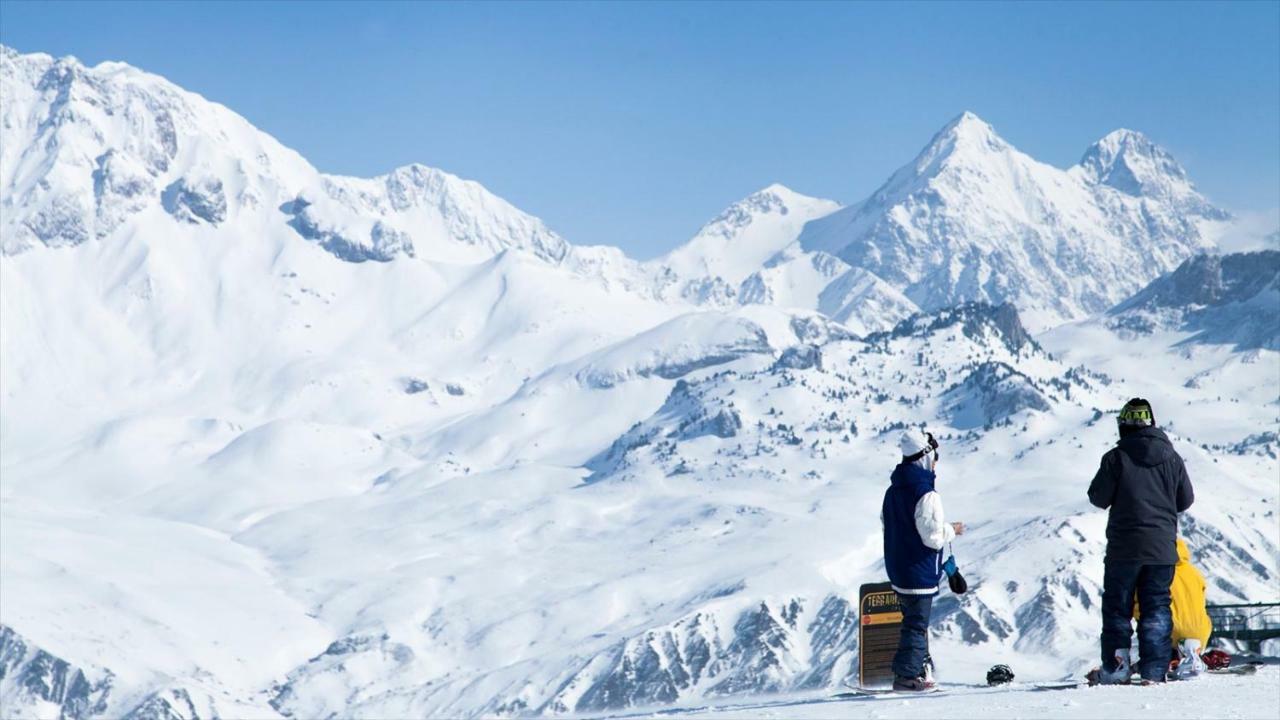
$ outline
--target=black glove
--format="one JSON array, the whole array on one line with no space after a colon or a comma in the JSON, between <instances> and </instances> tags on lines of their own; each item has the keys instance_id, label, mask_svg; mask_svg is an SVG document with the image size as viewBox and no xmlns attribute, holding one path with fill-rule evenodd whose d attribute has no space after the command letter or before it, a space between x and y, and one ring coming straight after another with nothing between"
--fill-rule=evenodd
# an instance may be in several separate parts
<instances>
[{"instance_id":1,"label":"black glove","mask_svg":"<svg viewBox=\"0 0 1280 720\"><path fill-rule=\"evenodd\" d=\"M956 563L954 555L950 555L943 565L943 569L946 573L948 577L948 584L953 593L958 594L964 594L967 590L967 583L960 572Z\"/></svg>"}]
</instances>

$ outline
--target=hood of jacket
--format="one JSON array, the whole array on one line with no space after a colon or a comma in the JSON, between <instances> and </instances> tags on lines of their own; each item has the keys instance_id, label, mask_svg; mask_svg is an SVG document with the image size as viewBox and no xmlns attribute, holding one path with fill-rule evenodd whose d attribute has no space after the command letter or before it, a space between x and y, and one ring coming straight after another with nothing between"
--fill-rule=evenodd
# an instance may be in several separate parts
<instances>
[{"instance_id":1,"label":"hood of jacket","mask_svg":"<svg viewBox=\"0 0 1280 720\"><path fill-rule=\"evenodd\" d=\"M934 488L936 477L935 472L928 470L913 462L914 463L901 463L896 466L891 476L891 484L897 486L909 486L921 484L926 484L930 490Z\"/></svg>"},{"instance_id":2,"label":"hood of jacket","mask_svg":"<svg viewBox=\"0 0 1280 720\"><path fill-rule=\"evenodd\" d=\"M1172 445L1165 433L1159 428L1152 426L1135 431L1120 439L1117 445L1134 463L1146 467L1151 467L1163 464L1176 454Z\"/></svg>"}]
</instances>

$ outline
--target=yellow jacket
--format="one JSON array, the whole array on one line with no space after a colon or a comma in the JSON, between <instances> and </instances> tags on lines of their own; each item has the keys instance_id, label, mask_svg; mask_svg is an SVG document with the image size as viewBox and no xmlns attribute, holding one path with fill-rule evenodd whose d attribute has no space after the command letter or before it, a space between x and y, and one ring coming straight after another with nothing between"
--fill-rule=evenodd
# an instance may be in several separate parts
<instances>
[{"instance_id":1,"label":"yellow jacket","mask_svg":"<svg viewBox=\"0 0 1280 720\"><path fill-rule=\"evenodd\" d=\"M1190 562L1189 549L1185 541L1179 537L1177 541L1178 560L1170 590L1171 596L1171 608L1173 628L1172 639L1175 645L1186 639L1198 639L1202 650L1208 649L1208 642L1212 629L1212 622L1206 611L1206 581L1197 568ZM1139 609L1135 600L1134 613L1136 619L1139 615Z\"/></svg>"}]
</instances>

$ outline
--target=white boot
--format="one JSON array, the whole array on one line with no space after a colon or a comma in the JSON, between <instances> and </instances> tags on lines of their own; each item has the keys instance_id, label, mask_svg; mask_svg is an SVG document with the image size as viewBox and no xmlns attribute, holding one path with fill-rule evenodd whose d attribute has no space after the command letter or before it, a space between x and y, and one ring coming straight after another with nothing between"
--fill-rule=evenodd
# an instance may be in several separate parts
<instances>
[{"instance_id":1,"label":"white boot","mask_svg":"<svg viewBox=\"0 0 1280 720\"><path fill-rule=\"evenodd\" d=\"M1130 648L1122 648L1115 651L1115 657L1118 667L1113 671L1108 671L1104 668L1100 668L1099 675L1099 683L1104 684L1126 684L1130 683L1132 671L1130 660Z\"/></svg>"},{"instance_id":2,"label":"white boot","mask_svg":"<svg viewBox=\"0 0 1280 720\"><path fill-rule=\"evenodd\" d=\"M1175 677L1180 680L1200 677L1206 672L1207 668L1200 656L1201 651L1199 639L1183 639L1179 645L1178 650L1180 657L1179 663L1175 672Z\"/></svg>"}]
</instances>

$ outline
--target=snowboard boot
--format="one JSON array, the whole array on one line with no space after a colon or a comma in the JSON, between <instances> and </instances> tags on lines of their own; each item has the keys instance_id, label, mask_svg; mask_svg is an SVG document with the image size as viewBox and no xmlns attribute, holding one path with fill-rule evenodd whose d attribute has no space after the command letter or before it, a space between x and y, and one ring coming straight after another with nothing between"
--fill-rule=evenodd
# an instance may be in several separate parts
<instances>
[{"instance_id":1,"label":"snowboard boot","mask_svg":"<svg viewBox=\"0 0 1280 720\"><path fill-rule=\"evenodd\" d=\"M1183 639L1177 649L1179 659L1173 676L1179 680L1198 678L1206 672L1207 668L1200 655L1200 641L1196 639Z\"/></svg>"},{"instance_id":2,"label":"snowboard boot","mask_svg":"<svg viewBox=\"0 0 1280 720\"><path fill-rule=\"evenodd\" d=\"M1130 648L1122 648L1115 651L1115 660L1117 667L1113 670L1109 670L1105 667L1100 667L1091 672L1088 677L1090 684L1129 684L1131 680L1132 669L1130 661Z\"/></svg>"},{"instance_id":3,"label":"snowboard boot","mask_svg":"<svg viewBox=\"0 0 1280 720\"><path fill-rule=\"evenodd\" d=\"M934 682L923 677L911 678L896 675L892 687L895 692L928 692L933 690L937 687Z\"/></svg>"}]
</instances>

